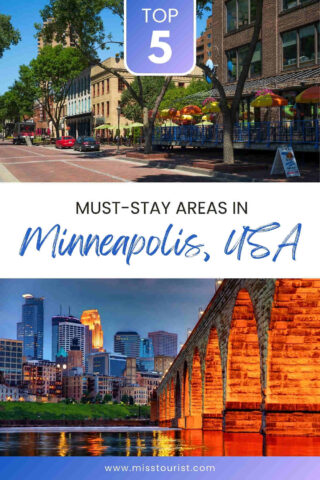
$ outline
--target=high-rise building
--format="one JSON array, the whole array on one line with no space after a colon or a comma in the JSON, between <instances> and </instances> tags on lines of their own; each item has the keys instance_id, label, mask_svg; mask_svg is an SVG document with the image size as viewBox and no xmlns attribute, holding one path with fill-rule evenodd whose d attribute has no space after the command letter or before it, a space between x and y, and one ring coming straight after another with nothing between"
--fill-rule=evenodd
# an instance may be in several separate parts
<instances>
[{"instance_id":1,"label":"high-rise building","mask_svg":"<svg viewBox=\"0 0 320 480\"><path fill-rule=\"evenodd\" d=\"M177 354L177 346L178 338L177 334L163 331L152 332L148 333L148 338L151 338L153 343L154 355L157 356L161 355L175 357Z\"/></svg>"},{"instance_id":2,"label":"high-rise building","mask_svg":"<svg viewBox=\"0 0 320 480\"><path fill-rule=\"evenodd\" d=\"M17 324L17 336L23 343L23 355L30 359L37 359L41 360L43 357L43 340L44 318L44 297L37 298L30 294L23 295L25 302L22 306L22 321Z\"/></svg>"},{"instance_id":3,"label":"high-rise building","mask_svg":"<svg viewBox=\"0 0 320 480\"><path fill-rule=\"evenodd\" d=\"M68 352L67 362L67 366L68 370L70 370L74 368L81 368L83 364L83 355L80 349L79 341L80 340L76 337L72 339L72 343L71 344L70 349Z\"/></svg>"},{"instance_id":4,"label":"high-rise building","mask_svg":"<svg viewBox=\"0 0 320 480\"><path fill-rule=\"evenodd\" d=\"M101 324L101 319L98 310L87 310L82 312L81 319L81 324L88 326L91 333L92 341L91 346L91 351L103 351L103 332Z\"/></svg>"},{"instance_id":5,"label":"high-rise building","mask_svg":"<svg viewBox=\"0 0 320 480\"><path fill-rule=\"evenodd\" d=\"M162 356L155 356L154 361L154 370L159 373L164 374L168 371L173 362L175 358L176 357L166 356Z\"/></svg>"},{"instance_id":6,"label":"high-rise building","mask_svg":"<svg viewBox=\"0 0 320 480\"><path fill-rule=\"evenodd\" d=\"M132 357L136 358L139 357L140 347L140 337L138 333L133 331L118 331L114 336L114 352L122 354L128 357Z\"/></svg>"},{"instance_id":7,"label":"high-rise building","mask_svg":"<svg viewBox=\"0 0 320 480\"><path fill-rule=\"evenodd\" d=\"M109 376L116 377L121 377L125 374L124 373L126 366L126 361L127 357L124 355L116 353L110 353L109 356Z\"/></svg>"},{"instance_id":8,"label":"high-rise building","mask_svg":"<svg viewBox=\"0 0 320 480\"><path fill-rule=\"evenodd\" d=\"M70 351L73 339L76 338L78 339L80 350L82 352L83 364L87 353L86 350L86 334L89 330L87 326L83 325L80 320L75 317L71 316L64 316L60 315L52 317L52 360L55 361L58 353L61 348L63 348L67 354Z\"/></svg>"},{"instance_id":9,"label":"high-rise building","mask_svg":"<svg viewBox=\"0 0 320 480\"><path fill-rule=\"evenodd\" d=\"M139 357L137 360L137 367L139 371L153 371L154 369L154 354L152 340L151 338L141 338L140 341L140 348Z\"/></svg>"},{"instance_id":10,"label":"high-rise building","mask_svg":"<svg viewBox=\"0 0 320 480\"><path fill-rule=\"evenodd\" d=\"M23 345L22 341L9 339L0 339L0 370L1 376L4 380L5 384L9 386L17 386L21 384L22 378L22 355Z\"/></svg>"},{"instance_id":11,"label":"high-rise building","mask_svg":"<svg viewBox=\"0 0 320 480\"><path fill-rule=\"evenodd\" d=\"M103 352L98 352L100 353L96 353L90 354L87 358L87 372L90 374L109 375L109 353Z\"/></svg>"}]
</instances>

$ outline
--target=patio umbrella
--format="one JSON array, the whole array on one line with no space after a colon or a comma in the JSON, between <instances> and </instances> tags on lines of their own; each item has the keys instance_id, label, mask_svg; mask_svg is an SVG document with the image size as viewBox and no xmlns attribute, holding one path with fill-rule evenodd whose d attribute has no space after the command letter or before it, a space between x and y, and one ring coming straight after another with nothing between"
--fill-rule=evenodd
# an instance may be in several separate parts
<instances>
[{"instance_id":1,"label":"patio umbrella","mask_svg":"<svg viewBox=\"0 0 320 480\"><path fill-rule=\"evenodd\" d=\"M300 93L296 98L296 103L313 103L315 104L320 103L320 86L312 86Z\"/></svg>"},{"instance_id":2,"label":"patio umbrella","mask_svg":"<svg viewBox=\"0 0 320 480\"><path fill-rule=\"evenodd\" d=\"M203 105L202 112L205 113L218 113L221 111L219 106L219 102L215 101L207 103L204 107Z\"/></svg>"},{"instance_id":3,"label":"patio umbrella","mask_svg":"<svg viewBox=\"0 0 320 480\"><path fill-rule=\"evenodd\" d=\"M201 108L195 105L189 105L185 107L183 107L180 111L182 116L183 115L201 115L202 113L202 112Z\"/></svg>"},{"instance_id":4,"label":"patio umbrella","mask_svg":"<svg viewBox=\"0 0 320 480\"><path fill-rule=\"evenodd\" d=\"M163 127L170 127L178 125L173 121L171 120L167 120L167 121L160 125Z\"/></svg>"},{"instance_id":5,"label":"patio umbrella","mask_svg":"<svg viewBox=\"0 0 320 480\"><path fill-rule=\"evenodd\" d=\"M288 105L288 101L284 98L273 93L269 93L267 94L258 96L258 97L254 99L251 103L251 107L257 108L270 107L279 107Z\"/></svg>"},{"instance_id":6,"label":"patio umbrella","mask_svg":"<svg viewBox=\"0 0 320 480\"><path fill-rule=\"evenodd\" d=\"M97 127L96 126L94 130L101 130L108 129L111 127L108 125L105 124L101 125Z\"/></svg>"},{"instance_id":7,"label":"patio umbrella","mask_svg":"<svg viewBox=\"0 0 320 480\"><path fill-rule=\"evenodd\" d=\"M204 121L195 125L198 126L212 126L213 124L213 123L208 121Z\"/></svg>"}]
</instances>

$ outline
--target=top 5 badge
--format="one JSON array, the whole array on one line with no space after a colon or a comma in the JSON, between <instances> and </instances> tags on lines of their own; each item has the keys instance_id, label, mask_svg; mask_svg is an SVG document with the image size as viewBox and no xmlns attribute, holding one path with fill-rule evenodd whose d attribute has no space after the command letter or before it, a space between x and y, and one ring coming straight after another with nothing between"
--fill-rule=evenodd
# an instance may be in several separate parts
<instances>
[{"instance_id":1,"label":"top 5 badge","mask_svg":"<svg viewBox=\"0 0 320 480\"><path fill-rule=\"evenodd\" d=\"M196 62L196 0L124 0L125 66L133 75L186 75L194 69Z\"/></svg>"}]
</instances>

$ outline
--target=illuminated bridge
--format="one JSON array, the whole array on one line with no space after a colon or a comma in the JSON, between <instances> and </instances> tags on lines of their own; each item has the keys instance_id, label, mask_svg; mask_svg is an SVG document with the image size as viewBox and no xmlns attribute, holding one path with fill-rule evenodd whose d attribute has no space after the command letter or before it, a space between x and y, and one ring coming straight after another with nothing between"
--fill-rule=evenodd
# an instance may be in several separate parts
<instances>
[{"instance_id":1,"label":"illuminated bridge","mask_svg":"<svg viewBox=\"0 0 320 480\"><path fill-rule=\"evenodd\" d=\"M188 429L221 430L225 432L257 432L274 435L301 435L320 436L320 279L314 280L303 279L279 280L224 280L158 388L154 415L160 425Z\"/></svg>"}]
</instances>

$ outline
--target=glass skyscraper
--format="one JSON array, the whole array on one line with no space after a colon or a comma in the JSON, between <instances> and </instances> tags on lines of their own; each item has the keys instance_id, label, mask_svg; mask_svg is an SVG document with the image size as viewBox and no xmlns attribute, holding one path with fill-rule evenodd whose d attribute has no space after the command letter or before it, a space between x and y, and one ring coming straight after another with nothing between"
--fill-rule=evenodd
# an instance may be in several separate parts
<instances>
[{"instance_id":1,"label":"glass skyscraper","mask_svg":"<svg viewBox=\"0 0 320 480\"><path fill-rule=\"evenodd\" d=\"M86 347L86 338L89 332L89 327L82 324L78 318L71 316L67 316L59 315L52 317L52 361L56 361L56 358L59 351L62 347L68 354L71 348L72 342L75 338L78 340L78 344L82 353L83 363L87 354Z\"/></svg>"},{"instance_id":2,"label":"glass skyscraper","mask_svg":"<svg viewBox=\"0 0 320 480\"><path fill-rule=\"evenodd\" d=\"M17 338L23 342L23 355L30 359L43 360L43 342L44 320L44 297L37 298L30 294L26 294L22 296L26 302L22 306L22 321L17 323Z\"/></svg>"},{"instance_id":3,"label":"glass skyscraper","mask_svg":"<svg viewBox=\"0 0 320 480\"><path fill-rule=\"evenodd\" d=\"M132 357L136 358L139 357L140 349L140 337L138 333L133 331L118 331L114 336L114 352L122 354L128 357Z\"/></svg>"}]
</instances>

